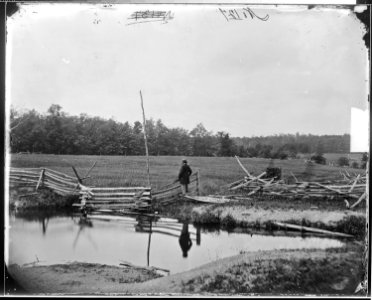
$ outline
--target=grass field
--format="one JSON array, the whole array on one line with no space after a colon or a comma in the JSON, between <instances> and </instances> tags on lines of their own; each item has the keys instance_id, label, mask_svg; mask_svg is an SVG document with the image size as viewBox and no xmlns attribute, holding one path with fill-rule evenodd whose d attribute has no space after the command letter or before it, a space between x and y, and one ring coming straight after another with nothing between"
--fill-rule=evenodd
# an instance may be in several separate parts
<instances>
[{"instance_id":1,"label":"grass field","mask_svg":"<svg viewBox=\"0 0 372 300\"><path fill-rule=\"evenodd\" d=\"M89 186L137 186L146 185L147 180L146 165L146 158L142 156L91 156L69 155L23 154L11 154L11 167L46 167L74 176L71 166L75 167L82 178L96 161L97 163L90 176L84 183ZM339 171L346 169L335 166L313 164L308 166L303 159L281 160L275 160L259 158L241 158L242 162L251 174L258 175L264 171L269 166L282 167L282 179L293 180L291 172L300 180L310 180L317 181L342 179ZM241 179L245 174L233 157L187 157L192 170L200 172L201 190L203 194L208 194L223 191L227 184ZM150 176L153 189L157 189L174 181L177 177L181 162L184 157L176 156L151 156L150 161ZM357 174L364 173L364 170L347 168L348 172Z\"/></svg>"}]
</instances>

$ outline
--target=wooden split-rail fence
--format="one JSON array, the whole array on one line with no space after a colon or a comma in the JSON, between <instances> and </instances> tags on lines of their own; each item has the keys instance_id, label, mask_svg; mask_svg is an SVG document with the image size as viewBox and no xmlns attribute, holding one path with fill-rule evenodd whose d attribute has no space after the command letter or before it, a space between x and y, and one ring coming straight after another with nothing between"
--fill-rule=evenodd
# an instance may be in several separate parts
<instances>
[{"instance_id":1,"label":"wooden split-rail fence","mask_svg":"<svg viewBox=\"0 0 372 300\"><path fill-rule=\"evenodd\" d=\"M36 192L41 187L52 189L56 193L63 196L74 195L79 195L79 186L76 178L70 176L60 172L51 169L45 168L10 168L9 179L10 187L34 187Z\"/></svg>"},{"instance_id":2,"label":"wooden split-rail fence","mask_svg":"<svg viewBox=\"0 0 372 300\"><path fill-rule=\"evenodd\" d=\"M108 209L117 210L134 209L142 211L146 211L150 209L152 200L151 195L151 187L111 187L107 188L93 187L88 187L81 185L81 189L80 193L81 197L81 202L78 206L85 206L89 208L98 209Z\"/></svg>"},{"instance_id":3,"label":"wooden split-rail fence","mask_svg":"<svg viewBox=\"0 0 372 300\"><path fill-rule=\"evenodd\" d=\"M154 191L152 195L153 199L159 203L164 204L170 203L178 198L182 195L182 189L180 183L177 181L162 187L158 190ZM188 191L191 195L192 194L200 195L200 175L199 171L195 171L190 177L190 183L188 186Z\"/></svg>"},{"instance_id":4,"label":"wooden split-rail fence","mask_svg":"<svg viewBox=\"0 0 372 300\"><path fill-rule=\"evenodd\" d=\"M343 198L347 208L353 208L359 204L362 200L366 199L366 174L362 175L360 174L353 177L346 171L342 173L343 179L338 181L324 183L307 181L300 181L292 174L295 181L293 184L287 184L282 180L277 180L274 178L266 178L266 171L257 176L250 173L243 165L237 156L235 156L238 163L245 173L244 178L235 182L231 183L228 187L230 191L244 191L247 196L260 195L279 196L289 198L293 198L300 197L304 198L309 197L318 197L322 198L326 197L331 198ZM354 204L350 205L349 200L355 200Z\"/></svg>"},{"instance_id":5,"label":"wooden split-rail fence","mask_svg":"<svg viewBox=\"0 0 372 300\"><path fill-rule=\"evenodd\" d=\"M9 181L11 187L18 187L35 188L35 193L41 188L47 188L62 196L66 196L75 195L80 197L80 203L75 203L74 206L83 207L94 209L106 209L117 210L134 209L140 211L147 211L152 207L152 202L155 198L159 203L167 203L174 200L182 194L182 191L179 182L175 182L160 189L153 193L151 187L141 186L143 187L89 187L82 184L82 180L78 176L75 169L74 170L77 177L73 177L57 171L47 168L10 168ZM197 172L190 177L190 183L189 187L190 191L199 194L199 173Z\"/></svg>"}]
</instances>

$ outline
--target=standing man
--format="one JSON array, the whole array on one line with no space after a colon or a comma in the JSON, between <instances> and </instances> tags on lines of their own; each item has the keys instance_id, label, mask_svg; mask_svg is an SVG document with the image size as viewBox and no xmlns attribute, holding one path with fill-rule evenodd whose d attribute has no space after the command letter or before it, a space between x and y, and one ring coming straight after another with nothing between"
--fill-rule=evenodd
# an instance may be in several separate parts
<instances>
[{"instance_id":1,"label":"standing man","mask_svg":"<svg viewBox=\"0 0 372 300\"><path fill-rule=\"evenodd\" d=\"M185 195L188 193L188 185L190 182L190 175L192 174L192 170L191 169L187 163L187 160L184 159L182 162L182 166L179 173L178 178L182 188L182 194Z\"/></svg>"}]
</instances>

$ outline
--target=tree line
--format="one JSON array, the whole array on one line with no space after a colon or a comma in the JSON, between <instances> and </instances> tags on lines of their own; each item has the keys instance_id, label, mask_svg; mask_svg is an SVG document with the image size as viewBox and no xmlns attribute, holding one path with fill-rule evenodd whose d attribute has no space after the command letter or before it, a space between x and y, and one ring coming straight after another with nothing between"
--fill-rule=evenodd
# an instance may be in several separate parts
<instances>
[{"instance_id":1,"label":"tree line","mask_svg":"<svg viewBox=\"0 0 372 300\"><path fill-rule=\"evenodd\" d=\"M54 154L115 155L145 155L143 132L143 126L141 122L137 121L132 124L128 122L118 122L113 119L104 119L100 117L94 117L83 114L76 116L69 115L63 111L61 106L53 104L45 114L32 110L22 113L12 108L10 114L10 133L11 141L10 145L12 153L24 152ZM262 137L231 137L229 133L222 131L215 133L206 129L202 123L197 124L193 130L189 131L179 127L173 128L168 127L160 120L149 119L145 121L149 153L151 155L217 156L230 156L276 158L285 159L289 157L295 157L300 153L345 153L350 151L350 138L349 134L339 135L323 135L285 134Z\"/></svg>"}]
</instances>

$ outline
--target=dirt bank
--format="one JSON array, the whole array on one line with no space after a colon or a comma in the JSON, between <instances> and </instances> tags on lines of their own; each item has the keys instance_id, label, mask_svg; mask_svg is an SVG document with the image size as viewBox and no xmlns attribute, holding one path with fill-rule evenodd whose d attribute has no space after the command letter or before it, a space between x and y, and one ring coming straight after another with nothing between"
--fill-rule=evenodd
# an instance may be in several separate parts
<instances>
[{"instance_id":1,"label":"dirt bank","mask_svg":"<svg viewBox=\"0 0 372 300\"><path fill-rule=\"evenodd\" d=\"M207 264L186 272L158 278L156 273L151 271L113 266L81 263L72 263L68 265L38 266L21 267L17 265L12 265L8 268L10 273L29 294L99 294L112 295L116 294L145 295L153 295L222 294L297 294L329 294L352 295L363 276L362 257L363 246L348 243L348 246L341 249L276 251L248 252Z\"/></svg>"}]
</instances>

